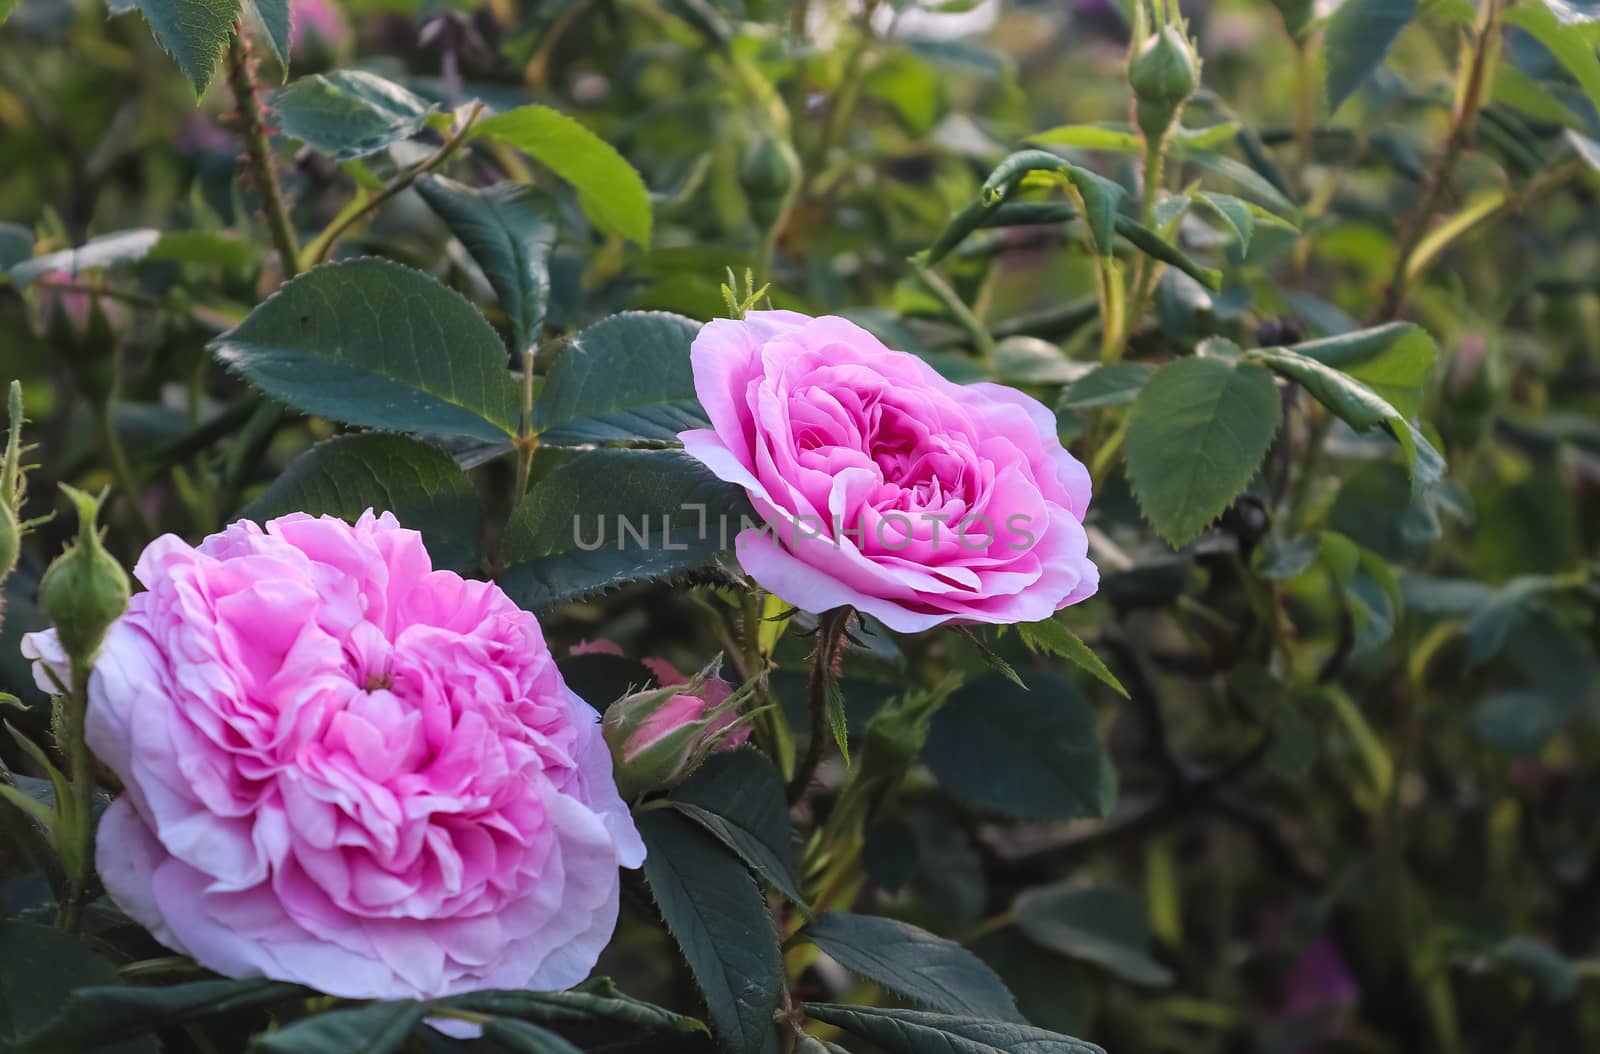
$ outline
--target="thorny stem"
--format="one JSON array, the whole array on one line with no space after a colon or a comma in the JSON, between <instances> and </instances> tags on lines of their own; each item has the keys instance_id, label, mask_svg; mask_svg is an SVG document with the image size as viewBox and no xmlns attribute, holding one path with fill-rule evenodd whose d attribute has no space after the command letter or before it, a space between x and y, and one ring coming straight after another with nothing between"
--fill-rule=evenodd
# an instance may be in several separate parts
<instances>
[{"instance_id":1,"label":"thorny stem","mask_svg":"<svg viewBox=\"0 0 1600 1054\"><path fill-rule=\"evenodd\" d=\"M813 652L808 695L809 737L805 753L799 762L788 787L788 797L791 804L803 797L819 767L829 735L827 727L827 681L834 675L833 664L842 644L851 613L847 606L825 613L819 620Z\"/></svg>"},{"instance_id":2,"label":"thorny stem","mask_svg":"<svg viewBox=\"0 0 1600 1054\"><path fill-rule=\"evenodd\" d=\"M1378 316L1379 321L1395 320L1401 316L1409 290L1408 272L1411 258L1426 235L1445 196L1454 167L1470 143L1485 89L1490 79L1489 68L1498 38L1500 0L1489 0L1483 23L1477 29L1466 80L1442 154L1430 175L1417 210L1406 222L1389 281L1385 288Z\"/></svg>"},{"instance_id":3,"label":"thorny stem","mask_svg":"<svg viewBox=\"0 0 1600 1054\"><path fill-rule=\"evenodd\" d=\"M229 84L237 104L241 136L245 144L248 161L256 182L271 236L280 258L285 278L293 277L299 271L299 251L296 237L272 160L254 74L254 63L245 29L237 22L228 48L226 61Z\"/></svg>"},{"instance_id":4,"label":"thorny stem","mask_svg":"<svg viewBox=\"0 0 1600 1054\"><path fill-rule=\"evenodd\" d=\"M76 931L80 922L90 876L93 872L92 860L94 825L91 818L95 783L92 757L86 739L84 726L88 703L88 684L92 664L74 655L72 662L70 689L65 698L65 726L68 742L71 798L70 803L61 803L60 807L72 811L63 836L71 841L69 849L61 854L68 866L67 895L59 904L57 922L59 927L70 932Z\"/></svg>"}]
</instances>

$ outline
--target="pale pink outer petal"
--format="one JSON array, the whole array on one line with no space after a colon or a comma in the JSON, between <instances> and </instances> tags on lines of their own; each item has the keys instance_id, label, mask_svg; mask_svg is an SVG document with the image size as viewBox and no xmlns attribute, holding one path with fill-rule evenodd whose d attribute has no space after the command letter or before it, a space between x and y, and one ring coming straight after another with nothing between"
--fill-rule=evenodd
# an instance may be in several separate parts
<instances>
[{"instance_id":1,"label":"pale pink outer petal","mask_svg":"<svg viewBox=\"0 0 1600 1054\"><path fill-rule=\"evenodd\" d=\"M23 657L31 661L33 678L40 691L50 695L60 694L63 688L71 690L70 660L61 644L54 628L24 634L21 640L20 650Z\"/></svg>"}]
</instances>

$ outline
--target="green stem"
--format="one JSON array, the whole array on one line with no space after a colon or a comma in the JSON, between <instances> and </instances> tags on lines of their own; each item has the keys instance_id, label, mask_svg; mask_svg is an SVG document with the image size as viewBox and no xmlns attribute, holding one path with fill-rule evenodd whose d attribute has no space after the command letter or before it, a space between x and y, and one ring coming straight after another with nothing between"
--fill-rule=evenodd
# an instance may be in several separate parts
<instances>
[{"instance_id":1,"label":"green stem","mask_svg":"<svg viewBox=\"0 0 1600 1054\"><path fill-rule=\"evenodd\" d=\"M264 124L248 39L242 25L236 23L228 48L226 61L229 84L237 104L241 135L245 143L247 158L260 194L270 233L279 255L285 279L292 277L299 271L298 243L272 160Z\"/></svg>"},{"instance_id":2,"label":"green stem","mask_svg":"<svg viewBox=\"0 0 1600 1054\"><path fill-rule=\"evenodd\" d=\"M514 442L516 454L516 467L511 500L511 507L514 511L526 494L530 477L533 458L539 444L533 425L535 352L532 348L524 348L522 352L523 363L521 397L521 410L518 434Z\"/></svg>"},{"instance_id":3,"label":"green stem","mask_svg":"<svg viewBox=\"0 0 1600 1054\"><path fill-rule=\"evenodd\" d=\"M1478 27L1452 125L1442 153L1430 175L1417 210L1405 224L1388 283L1385 287L1378 317L1381 322L1397 319L1403 311L1409 291L1411 258L1428 232L1437 211L1444 200L1455 165L1470 143L1485 90L1492 81L1492 57L1498 54L1500 0L1489 0L1482 25Z\"/></svg>"},{"instance_id":4,"label":"green stem","mask_svg":"<svg viewBox=\"0 0 1600 1054\"><path fill-rule=\"evenodd\" d=\"M912 264L922 282L949 312L971 341L976 349L985 360L991 359L995 349L995 342L985 326L954 290L940 276L918 260L913 260Z\"/></svg>"},{"instance_id":5,"label":"green stem","mask_svg":"<svg viewBox=\"0 0 1600 1054\"><path fill-rule=\"evenodd\" d=\"M382 189L358 207L341 212L327 228L307 247L306 260L307 266L315 266L325 261L340 237L352 227L374 212L384 203L411 186L418 177L437 168L457 152L465 142L484 107L482 101L475 101L461 126L433 154L397 175Z\"/></svg>"},{"instance_id":6,"label":"green stem","mask_svg":"<svg viewBox=\"0 0 1600 1054\"><path fill-rule=\"evenodd\" d=\"M788 798L791 803L797 802L805 794L821 762L829 735L827 717L827 681L833 675L832 664L841 646L851 613L847 606L823 614L819 620L813 652L808 694L809 736L805 753L797 765L788 787Z\"/></svg>"},{"instance_id":7,"label":"green stem","mask_svg":"<svg viewBox=\"0 0 1600 1054\"><path fill-rule=\"evenodd\" d=\"M93 838L92 807L94 788L93 760L86 740L85 721L88 704L88 686L92 665L91 661L73 656L71 672L71 690L66 696L63 713L69 765L71 799L57 806L63 810L65 850L60 854L67 873L67 895L58 908L57 925L70 932L76 931L80 922L90 876L93 872Z\"/></svg>"},{"instance_id":8,"label":"green stem","mask_svg":"<svg viewBox=\"0 0 1600 1054\"><path fill-rule=\"evenodd\" d=\"M767 678L767 663L761 649L762 599L760 588L751 588L743 591L741 598L742 645L741 670L745 680L755 682L755 734L759 746L773 761L786 778L791 775L793 761L781 747L781 739L777 732L776 719L779 715L777 708L765 705L770 702Z\"/></svg>"},{"instance_id":9,"label":"green stem","mask_svg":"<svg viewBox=\"0 0 1600 1054\"><path fill-rule=\"evenodd\" d=\"M1159 262L1141 253L1135 264L1132 285L1132 298L1125 308L1123 328L1116 342L1116 355L1120 356L1125 348L1132 329L1144 315L1161 269ZM1146 139L1141 209L1141 224L1149 229L1155 229L1154 217L1164 176L1167 136Z\"/></svg>"}]
</instances>

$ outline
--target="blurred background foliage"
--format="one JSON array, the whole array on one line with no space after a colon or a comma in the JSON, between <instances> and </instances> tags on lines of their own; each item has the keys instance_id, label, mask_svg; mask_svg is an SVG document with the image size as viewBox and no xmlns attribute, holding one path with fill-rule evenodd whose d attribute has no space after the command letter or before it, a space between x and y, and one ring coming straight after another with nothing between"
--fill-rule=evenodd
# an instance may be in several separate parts
<instances>
[{"instance_id":1,"label":"blurred background foliage","mask_svg":"<svg viewBox=\"0 0 1600 1054\"><path fill-rule=\"evenodd\" d=\"M1098 335L1094 255L1069 223L980 230L932 271L914 264L1005 155L1050 128L1098 125L1045 140L1137 194L1138 156L1118 144L1130 119L1127 13L1110 0L984 0L920 7L810 0L555 0L547 3L294 0L293 77L352 66L379 74L446 108L479 97L498 110L538 101L580 119L638 168L654 205L647 246L593 228L577 191L557 183L565 232L552 260L549 332L557 336L625 307L717 316L727 272L753 268L776 306L847 315L959 379L999 378L1057 405L1063 437L1095 468L1094 553L1105 574L1101 595L1067 620L1106 657L1131 699L1003 635L995 646L1036 688L1023 694L959 639L869 639L844 659L851 725L936 662L972 670L967 688L937 719L921 768L870 831L858 910L893 914L967 944L1005 977L1031 1020L1122 1052L1576 1052L1600 1047L1600 741L1595 724L1600 478L1600 224L1595 83L1594 38L1581 5L1473 8L1458 0L1404 9L1387 59L1375 22L1356 25L1355 88L1330 115L1327 88L1349 85L1349 38L1305 26L1308 6L1227 0L1185 7L1204 62L1203 87L1182 116L1193 147L1169 160L1169 190L1199 179L1264 207L1245 248L1222 214L1191 210L1178 227L1183 247L1223 271L1219 290L1168 270L1121 369L1084 388ZM57 480L95 488L126 472L141 499L112 506L109 544L126 559L156 530L213 531L331 425L259 418L247 387L210 363L204 343L241 319L284 273L262 229L223 77L199 100L125 0L20 0L0 34L0 267L133 228L192 233L132 263L23 288L0 286L0 376L22 378L37 448L30 513L46 513ZM1417 393L1424 429L1451 466L1445 485L1418 499L1383 441L1350 430L1288 387L1285 424L1260 470L1214 528L1176 552L1142 521L1111 434L1154 365L1217 337L1251 349L1337 335L1398 316L1420 323L1439 351ZM713 591L638 587L551 613L545 625L562 645L600 636L695 669L720 644L701 614ZM434 272L481 303L493 300L481 275L417 194L400 193L337 254L379 253ZM300 231L321 229L356 191L427 154L416 142L346 163L279 137L279 171ZM634 994L693 1010L696 995L647 909L634 906L602 967ZM0 682L34 705L18 722L46 720L17 651L40 570L72 525L39 527L8 584ZM1064 773L1029 756L1030 738L1086 734L1105 743L1090 806L1060 804ZM824 960L798 976L805 998L847 995L855 982ZM476 174L528 175L520 159L487 147L465 163ZM1493 58L1464 123L1462 97L1480 51ZM511 467L494 461L479 478L492 510ZM22 911L40 891L21 878L2 889L8 910ZM782 640L779 667L801 667L806 641ZM261 80L273 88L283 73L259 39ZM105 428L120 437L129 465L108 464ZM996 346L974 356L973 320ZM1374 20L1404 7L1366 0Z\"/></svg>"}]
</instances>

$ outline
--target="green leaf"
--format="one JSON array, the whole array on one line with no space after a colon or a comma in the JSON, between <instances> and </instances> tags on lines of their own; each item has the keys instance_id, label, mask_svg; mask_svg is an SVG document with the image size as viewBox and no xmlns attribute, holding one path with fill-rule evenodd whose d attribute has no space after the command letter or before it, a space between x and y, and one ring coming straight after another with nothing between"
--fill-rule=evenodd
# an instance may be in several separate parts
<instances>
[{"instance_id":1,"label":"green leaf","mask_svg":"<svg viewBox=\"0 0 1600 1054\"><path fill-rule=\"evenodd\" d=\"M775 1054L779 1044L772 1019L785 983L774 920L760 891L744 866L714 839L685 818L669 810L649 810L635 816L648 850L644 866L645 877L669 931L677 942L704 996L720 1044L732 1054Z\"/></svg>"},{"instance_id":2,"label":"green leaf","mask_svg":"<svg viewBox=\"0 0 1600 1054\"><path fill-rule=\"evenodd\" d=\"M483 1037L511 1054L583 1054L578 1048L561 1036L535 1025L516 1020L492 1020L483 1027Z\"/></svg>"},{"instance_id":3,"label":"green leaf","mask_svg":"<svg viewBox=\"0 0 1600 1054\"><path fill-rule=\"evenodd\" d=\"M839 677L835 676L829 671L824 671L823 682L825 697L825 716L833 739L843 761L848 766L850 762L849 737L849 725L842 685Z\"/></svg>"},{"instance_id":4,"label":"green leaf","mask_svg":"<svg viewBox=\"0 0 1600 1054\"><path fill-rule=\"evenodd\" d=\"M1445 466L1442 458L1420 431L1383 398L1349 374L1288 349L1255 349L1246 354L1250 360L1262 363L1299 384L1353 428L1364 431L1380 424L1388 429L1400 445L1402 459L1411 474L1413 495L1420 495L1442 480Z\"/></svg>"},{"instance_id":5,"label":"green leaf","mask_svg":"<svg viewBox=\"0 0 1600 1054\"><path fill-rule=\"evenodd\" d=\"M1535 689L1515 688L1489 694L1475 705L1469 719L1473 731L1488 744L1513 757L1535 758L1575 715L1574 707L1546 692Z\"/></svg>"},{"instance_id":6,"label":"green leaf","mask_svg":"<svg viewBox=\"0 0 1600 1054\"><path fill-rule=\"evenodd\" d=\"M1582 976L1576 964L1543 939L1526 935L1516 935L1503 940L1492 952L1497 960L1519 967L1533 979L1548 999L1554 1002L1565 1002L1576 995L1582 982Z\"/></svg>"},{"instance_id":7,"label":"green leaf","mask_svg":"<svg viewBox=\"0 0 1600 1054\"><path fill-rule=\"evenodd\" d=\"M989 673L957 690L933 716L922 758L948 793L973 807L1020 818L1063 819L1106 816L1112 804L1110 790L1103 779L1106 762L1092 709L1073 685L1052 675L1030 670L1020 673L1026 687L1019 687L1000 673Z\"/></svg>"},{"instance_id":8,"label":"green leaf","mask_svg":"<svg viewBox=\"0 0 1600 1054\"><path fill-rule=\"evenodd\" d=\"M1238 138L1242 128L1241 122L1234 120L1229 120L1194 129L1178 128L1172 130L1173 141L1184 148L1212 149Z\"/></svg>"},{"instance_id":9,"label":"green leaf","mask_svg":"<svg viewBox=\"0 0 1600 1054\"><path fill-rule=\"evenodd\" d=\"M1392 635L1403 606L1398 580L1389 565L1381 556L1334 530L1324 530L1320 536L1320 558L1332 571L1352 617L1356 631L1354 650L1356 654L1363 654L1385 643Z\"/></svg>"},{"instance_id":10,"label":"green leaf","mask_svg":"<svg viewBox=\"0 0 1600 1054\"><path fill-rule=\"evenodd\" d=\"M1204 202L1223 220L1236 236L1241 256L1248 254L1251 239L1254 229L1254 220L1252 212L1247 203L1232 195L1203 191L1196 194L1198 199Z\"/></svg>"},{"instance_id":11,"label":"green leaf","mask_svg":"<svg viewBox=\"0 0 1600 1054\"><path fill-rule=\"evenodd\" d=\"M1416 0L1344 0L1328 20L1324 36L1324 56L1328 113L1332 114L1381 63L1399 33L1416 16Z\"/></svg>"},{"instance_id":12,"label":"green leaf","mask_svg":"<svg viewBox=\"0 0 1600 1054\"><path fill-rule=\"evenodd\" d=\"M1246 486L1265 456L1281 419L1281 400L1269 371L1247 364L1236 366L1216 358L1192 357L1174 360L1158 369L1136 398L1127 422L1126 453L1128 476L1139 505L1157 532L1176 548L1198 536Z\"/></svg>"},{"instance_id":13,"label":"green leaf","mask_svg":"<svg viewBox=\"0 0 1600 1054\"><path fill-rule=\"evenodd\" d=\"M203 95L215 72L222 49L228 43L240 11L239 0L136 0L136 5L162 47L171 54L191 83L197 96Z\"/></svg>"},{"instance_id":14,"label":"green leaf","mask_svg":"<svg viewBox=\"0 0 1600 1054\"><path fill-rule=\"evenodd\" d=\"M700 463L679 450L601 449L583 452L552 471L515 510L507 526L504 545L507 567L498 582L522 606L538 609L631 583L669 578L707 565L728 549L743 522L758 523L741 490L716 478Z\"/></svg>"},{"instance_id":15,"label":"green leaf","mask_svg":"<svg viewBox=\"0 0 1600 1054\"><path fill-rule=\"evenodd\" d=\"M752 748L713 753L691 776L670 793L670 804L705 828L790 901L804 908L807 903L798 888L793 868L793 832L782 778L765 755Z\"/></svg>"},{"instance_id":16,"label":"green leaf","mask_svg":"<svg viewBox=\"0 0 1600 1054\"><path fill-rule=\"evenodd\" d=\"M609 317L579 332L559 354L547 377L533 414L542 444L560 446L622 441L676 444L679 431L706 426L706 419L696 397L689 348L701 324L666 312L624 312Z\"/></svg>"},{"instance_id":17,"label":"green leaf","mask_svg":"<svg viewBox=\"0 0 1600 1054\"><path fill-rule=\"evenodd\" d=\"M436 1001L440 1005L506 1018L512 1018L564 1030L583 1026L614 1025L633 1033L706 1033L706 1026L698 1020L634 998L621 992L609 978L596 978L565 992L537 992L522 990L487 990L463 994Z\"/></svg>"},{"instance_id":18,"label":"green leaf","mask_svg":"<svg viewBox=\"0 0 1600 1054\"><path fill-rule=\"evenodd\" d=\"M1058 618L1051 618L1033 623L1018 624L1016 627L1025 644L1031 651L1048 653L1072 662L1127 699L1128 693L1095 652Z\"/></svg>"},{"instance_id":19,"label":"green leaf","mask_svg":"<svg viewBox=\"0 0 1600 1054\"><path fill-rule=\"evenodd\" d=\"M536 345L544 317L549 290L548 262L558 234L558 217L555 200L533 186L507 183L476 189L439 176L424 175L414 183L423 200L440 216L485 273L512 325L516 351L529 350Z\"/></svg>"},{"instance_id":20,"label":"green leaf","mask_svg":"<svg viewBox=\"0 0 1600 1054\"><path fill-rule=\"evenodd\" d=\"M1557 580L1545 575L1527 575L1514 578L1498 588L1472 608L1464 628L1468 644L1468 668L1479 666L1498 654L1513 631L1529 615L1535 600L1558 586Z\"/></svg>"},{"instance_id":21,"label":"green leaf","mask_svg":"<svg viewBox=\"0 0 1600 1054\"><path fill-rule=\"evenodd\" d=\"M148 261L168 261L215 265L233 268L242 268L255 262L259 257L259 250L253 243L230 235L211 231L190 230L164 232L145 257Z\"/></svg>"},{"instance_id":22,"label":"green leaf","mask_svg":"<svg viewBox=\"0 0 1600 1054\"><path fill-rule=\"evenodd\" d=\"M1565 23L1543 3L1536 2L1508 8L1501 14L1504 21L1526 31L1543 45L1579 83L1591 102L1600 108L1600 58L1597 54L1594 40L1583 25Z\"/></svg>"},{"instance_id":23,"label":"green leaf","mask_svg":"<svg viewBox=\"0 0 1600 1054\"><path fill-rule=\"evenodd\" d=\"M35 239L33 231L29 228L15 223L0 223L0 273L5 273L18 264L28 259L32 256Z\"/></svg>"},{"instance_id":24,"label":"green leaf","mask_svg":"<svg viewBox=\"0 0 1600 1054\"><path fill-rule=\"evenodd\" d=\"M1222 274L1216 269L1202 266L1175 246L1125 215L1118 214L1115 221L1117 233L1147 255L1172 266L1193 278L1208 289L1216 291L1221 288Z\"/></svg>"},{"instance_id":25,"label":"green leaf","mask_svg":"<svg viewBox=\"0 0 1600 1054\"><path fill-rule=\"evenodd\" d=\"M1232 158L1207 150L1174 146L1173 154L1185 162L1192 163L1227 178L1257 202L1279 216L1295 216L1298 212L1297 207L1279 189L1249 166Z\"/></svg>"},{"instance_id":26,"label":"green leaf","mask_svg":"<svg viewBox=\"0 0 1600 1054\"><path fill-rule=\"evenodd\" d=\"M1437 345L1426 331L1411 322L1395 322L1371 328L1292 345L1288 350L1345 372L1378 394L1404 417L1413 418L1420 412L1425 385L1437 355Z\"/></svg>"},{"instance_id":27,"label":"green leaf","mask_svg":"<svg viewBox=\"0 0 1600 1054\"><path fill-rule=\"evenodd\" d=\"M465 299L430 276L389 261L367 258L321 266L292 280L256 308L243 322L208 345L220 360L273 397L300 410L347 423L389 430L503 441L517 426L519 393L507 369L504 347L487 322Z\"/></svg>"},{"instance_id":28,"label":"green leaf","mask_svg":"<svg viewBox=\"0 0 1600 1054\"><path fill-rule=\"evenodd\" d=\"M105 235L91 239L82 246L27 259L14 265L10 271L10 280L19 290L43 275L57 270L75 276L85 271L100 269L143 260L161 238L161 232L154 229L134 229Z\"/></svg>"},{"instance_id":29,"label":"green leaf","mask_svg":"<svg viewBox=\"0 0 1600 1054\"><path fill-rule=\"evenodd\" d=\"M64 1002L58 1001L50 1007L57 1014L42 1030L30 1036L23 1049L28 1054L98 1050L105 1044L191 1022L220 1019L232 1013L255 1009L310 996L309 990L296 985L262 979L208 980L165 986L135 987L122 984L76 988Z\"/></svg>"},{"instance_id":30,"label":"green leaf","mask_svg":"<svg viewBox=\"0 0 1600 1054\"><path fill-rule=\"evenodd\" d=\"M1080 167L1056 155L1040 150L1024 150L1011 155L1001 162L985 181L981 190L981 199L990 204L998 203L1031 172L1047 172L1067 180L1082 200L1087 225L1100 256L1109 256L1113 251L1118 210L1125 191L1122 186L1092 171Z\"/></svg>"},{"instance_id":31,"label":"green leaf","mask_svg":"<svg viewBox=\"0 0 1600 1054\"><path fill-rule=\"evenodd\" d=\"M428 1006L418 1002L405 1000L370 1004L359 1008L334 1010L299 1020L283 1028L257 1036L250 1045L250 1052L265 1054L394 1054L402 1049L413 1031L426 1015Z\"/></svg>"},{"instance_id":32,"label":"green leaf","mask_svg":"<svg viewBox=\"0 0 1600 1054\"><path fill-rule=\"evenodd\" d=\"M1092 963L1131 983L1162 987L1172 982L1172 972L1150 956L1150 932L1142 905L1134 896L1120 889L1059 885L1026 890L1013 904L1012 915L1023 934L1041 946L1075 959Z\"/></svg>"},{"instance_id":33,"label":"green leaf","mask_svg":"<svg viewBox=\"0 0 1600 1054\"><path fill-rule=\"evenodd\" d=\"M1124 125L1099 125L1077 124L1056 127L1027 137L1026 142L1036 145L1044 145L1132 154L1141 153L1143 146L1141 138Z\"/></svg>"},{"instance_id":34,"label":"green leaf","mask_svg":"<svg viewBox=\"0 0 1600 1054\"><path fill-rule=\"evenodd\" d=\"M299 78L276 94L272 105L281 134L300 141L341 163L375 153L422 130L435 106L397 84L373 74L356 70L344 70Z\"/></svg>"},{"instance_id":35,"label":"green leaf","mask_svg":"<svg viewBox=\"0 0 1600 1054\"><path fill-rule=\"evenodd\" d=\"M475 571L481 561L482 526L480 501L475 487L449 455L427 444L403 436L369 433L341 435L316 445L296 458L240 515L260 522L296 511L317 515L330 514L352 522L367 510L393 513L403 526L422 532L435 566L463 572Z\"/></svg>"},{"instance_id":36,"label":"green leaf","mask_svg":"<svg viewBox=\"0 0 1600 1054\"><path fill-rule=\"evenodd\" d=\"M1010 991L992 969L961 945L895 919L830 911L822 914L805 927L800 936L816 945L841 965L903 997L942 1013L1016 1022L1023 1022Z\"/></svg>"},{"instance_id":37,"label":"green leaf","mask_svg":"<svg viewBox=\"0 0 1600 1054\"><path fill-rule=\"evenodd\" d=\"M18 921L0 921L0 1000L0 1051L35 1050L49 1054L78 1054L88 1048L72 1045L22 1047L21 1040L50 1025L74 988L85 985L108 985L120 982L116 968L90 951L78 938L57 928ZM134 1041L123 1034L111 1038L128 1040L100 1048L103 1054L149 1054L158 1048L147 1040Z\"/></svg>"},{"instance_id":38,"label":"green leaf","mask_svg":"<svg viewBox=\"0 0 1600 1054\"><path fill-rule=\"evenodd\" d=\"M1492 97L1493 101L1516 109L1540 122L1563 126L1569 129L1581 129L1585 124L1572 110L1543 84L1510 62L1496 64Z\"/></svg>"},{"instance_id":39,"label":"green leaf","mask_svg":"<svg viewBox=\"0 0 1600 1054\"><path fill-rule=\"evenodd\" d=\"M889 1054L1105 1054L1102 1049L1092 1044L1026 1024L981 1020L922 1011L808 1002L806 1009L808 1016L854 1033Z\"/></svg>"},{"instance_id":40,"label":"green leaf","mask_svg":"<svg viewBox=\"0 0 1600 1054\"><path fill-rule=\"evenodd\" d=\"M647 247L651 242L652 214L648 190L638 172L612 147L574 119L547 107L531 104L477 122L473 135L502 141L532 156L578 190L582 210L597 227Z\"/></svg>"},{"instance_id":41,"label":"green leaf","mask_svg":"<svg viewBox=\"0 0 1600 1054\"><path fill-rule=\"evenodd\" d=\"M250 0L266 32L269 43L286 75L290 65L291 25L290 0Z\"/></svg>"},{"instance_id":42,"label":"green leaf","mask_svg":"<svg viewBox=\"0 0 1600 1054\"><path fill-rule=\"evenodd\" d=\"M1057 407L1069 410L1079 410L1131 404L1155 371L1155 367L1148 363L1120 362L1099 366L1067 387L1062 394Z\"/></svg>"},{"instance_id":43,"label":"green leaf","mask_svg":"<svg viewBox=\"0 0 1600 1054\"><path fill-rule=\"evenodd\" d=\"M0 0L0 26L3 26L6 21L19 5L21 0Z\"/></svg>"}]
</instances>

